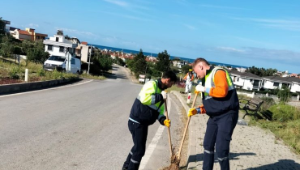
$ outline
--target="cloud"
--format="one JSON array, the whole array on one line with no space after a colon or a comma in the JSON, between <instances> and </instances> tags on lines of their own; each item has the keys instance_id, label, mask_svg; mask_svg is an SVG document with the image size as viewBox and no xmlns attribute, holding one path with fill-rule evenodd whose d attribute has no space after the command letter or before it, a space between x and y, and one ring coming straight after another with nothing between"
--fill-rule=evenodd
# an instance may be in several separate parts
<instances>
[{"instance_id":1,"label":"cloud","mask_svg":"<svg viewBox=\"0 0 300 170\"><path fill-rule=\"evenodd\" d=\"M110 12L102 11L102 13L103 13L116 16L125 18L134 20L145 21L150 21L150 20L145 18L141 18L136 16L126 14L122 14Z\"/></svg>"},{"instance_id":2,"label":"cloud","mask_svg":"<svg viewBox=\"0 0 300 170\"><path fill-rule=\"evenodd\" d=\"M300 53L288 50L284 50L268 49L264 48L248 47L244 47L240 49L231 47L217 47L216 46L215 51L220 52L227 54L231 56L239 57L243 57L255 59L258 63L261 60L269 61L270 62L275 62L273 61L289 64L295 65L299 65L300 63Z\"/></svg>"},{"instance_id":3,"label":"cloud","mask_svg":"<svg viewBox=\"0 0 300 170\"><path fill-rule=\"evenodd\" d=\"M243 50L231 47L217 47L218 50L229 52L242 53L246 52L244 51L246 50Z\"/></svg>"},{"instance_id":4,"label":"cloud","mask_svg":"<svg viewBox=\"0 0 300 170\"><path fill-rule=\"evenodd\" d=\"M119 0L103 0L109 3L117 5L123 7L128 7L129 5L127 2Z\"/></svg>"},{"instance_id":5,"label":"cloud","mask_svg":"<svg viewBox=\"0 0 300 170\"><path fill-rule=\"evenodd\" d=\"M38 28L40 26L37 24L31 23L27 25L30 27L33 28Z\"/></svg>"},{"instance_id":6,"label":"cloud","mask_svg":"<svg viewBox=\"0 0 300 170\"><path fill-rule=\"evenodd\" d=\"M81 36L97 37L97 35L91 32L85 31L83 31L72 29L67 28L55 27L56 30L63 30L65 34L73 34ZM73 35L68 35L71 36Z\"/></svg>"},{"instance_id":7,"label":"cloud","mask_svg":"<svg viewBox=\"0 0 300 170\"><path fill-rule=\"evenodd\" d=\"M262 26L267 27L281 29L293 31L300 31L300 22L299 20L283 19L275 19L257 18L240 18L234 17L230 19L245 21L248 21L256 23Z\"/></svg>"},{"instance_id":8,"label":"cloud","mask_svg":"<svg viewBox=\"0 0 300 170\"><path fill-rule=\"evenodd\" d=\"M197 28L193 26L188 24L183 24L184 26L191 30L195 30Z\"/></svg>"},{"instance_id":9,"label":"cloud","mask_svg":"<svg viewBox=\"0 0 300 170\"><path fill-rule=\"evenodd\" d=\"M145 4L145 1L136 1L132 0L132 1L130 4L128 1L116 0L104 0L104 1L118 6L129 10L129 9L133 11L132 9L138 9L145 10L149 10L149 8L147 7L149 4L148 2L148 5L140 5L141 3Z\"/></svg>"},{"instance_id":10,"label":"cloud","mask_svg":"<svg viewBox=\"0 0 300 170\"><path fill-rule=\"evenodd\" d=\"M200 4L199 6L208 8L212 8L225 9L246 9L244 8L235 7L227 6L222 6L216 5L204 4Z\"/></svg>"}]
</instances>

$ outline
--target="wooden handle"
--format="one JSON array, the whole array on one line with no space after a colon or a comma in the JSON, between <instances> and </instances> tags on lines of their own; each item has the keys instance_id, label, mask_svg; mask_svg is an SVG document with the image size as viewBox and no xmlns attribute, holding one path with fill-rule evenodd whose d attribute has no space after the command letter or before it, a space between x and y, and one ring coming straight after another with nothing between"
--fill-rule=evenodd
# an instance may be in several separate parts
<instances>
[{"instance_id":1,"label":"wooden handle","mask_svg":"<svg viewBox=\"0 0 300 170\"><path fill-rule=\"evenodd\" d=\"M169 142L170 152L171 158L173 155L173 151L172 147L171 138L170 127L168 127L168 132ZM167 104L167 97L164 101L165 105L165 113L166 119L169 119L168 115Z\"/></svg>"},{"instance_id":2,"label":"wooden handle","mask_svg":"<svg viewBox=\"0 0 300 170\"><path fill-rule=\"evenodd\" d=\"M184 131L183 137L181 141L180 147L178 152L178 156L177 156L179 160L180 158L183 145L186 135L187 131L190 121L191 117L188 117L188 118ZM198 94L199 93L196 93L191 107L192 109L194 107Z\"/></svg>"}]
</instances>

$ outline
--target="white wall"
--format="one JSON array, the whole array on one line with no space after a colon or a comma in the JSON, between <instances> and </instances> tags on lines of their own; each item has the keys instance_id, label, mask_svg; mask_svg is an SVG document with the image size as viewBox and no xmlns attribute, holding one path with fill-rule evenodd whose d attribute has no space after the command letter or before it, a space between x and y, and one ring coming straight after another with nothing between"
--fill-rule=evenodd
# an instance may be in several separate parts
<instances>
[{"instance_id":1,"label":"white wall","mask_svg":"<svg viewBox=\"0 0 300 170\"><path fill-rule=\"evenodd\" d=\"M274 84L274 82L267 80L264 82L263 88L266 89L275 89L279 87L273 86Z\"/></svg>"},{"instance_id":2,"label":"white wall","mask_svg":"<svg viewBox=\"0 0 300 170\"><path fill-rule=\"evenodd\" d=\"M79 45L81 48L82 46L81 51L81 61L86 62L88 62L88 46L84 45Z\"/></svg>"},{"instance_id":3,"label":"white wall","mask_svg":"<svg viewBox=\"0 0 300 170\"><path fill-rule=\"evenodd\" d=\"M60 48L61 47L57 46L52 45L52 50L48 50L48 45L45 45L45 52L51 53L49 54L52 55L66 57L66 54L64 50L64 52L60 52L59 50ZM74 50L74 48L70 48L70 49L71 54Z\"/></svg>"},{"instance_id":4,"label":"white wall","mask_svg":"<svg viewBox=\"0 0 300 170\"><path fill-rule=\"evenodd\" d=\"M65 39L63 35L54 35L54 36L49 38L49 40L53 41L58 42L70 44L72 44L72 42L68 40ZM59 38L58 41L56 41L57 36Z\"/></svg>"},{"instance_id":5,"label":"white wall","mask_svg":"<svg viewBox=\"0 0 300 170\"><path fill-rule=\"evenodd\" d=\"M251 81L249 80L251 79L244 79L244 84L242 88L246 90L252 90L253 89L253 85Z\"/></svg>"},{"instance_id":6,"label":"white wall","mask_svg":"<svg viewBox=\"0 0 300 170\"><path fill-rule=\"evenodd\" d=\"M231 76L231 78L234 84L238 86L243 86L244 82L244 79L241 78L236 76Z\"/></svg>"},{"instance_id":7,"label":"white wall","mask_svg":"<svg viewBox=\"0 0 300 170\"><path fill-rule=\"evenodd\" d=\"M294 92L300 92L300 85L298 84L294 84L291 86L291 90L289 91Z\"/></svg>"}]
</instances>

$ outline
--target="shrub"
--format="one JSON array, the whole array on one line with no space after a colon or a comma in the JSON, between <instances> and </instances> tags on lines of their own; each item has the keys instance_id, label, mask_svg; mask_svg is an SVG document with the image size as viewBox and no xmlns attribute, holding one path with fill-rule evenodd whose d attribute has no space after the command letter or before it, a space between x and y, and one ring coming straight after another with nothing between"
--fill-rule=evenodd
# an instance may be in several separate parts
<instances>
[{"instance_id":1,"label":"shrub","mask_svg":"<svg viewBox=\"0 0 300 170\"><path fill-rule=\"evenodd\" d=\"M37 73L38 76L42 76L42 77L46 75L45 70L42 68L40 68Z\"/></svg>"},{"instance_id":2,"label":"shrub","mask_svg":"<svg viewBox=\"0 0 300 170\"><path fill-rule=\"evenodd\" d=\"M63 72L60 72L55 69L52 73L51 76L52 78L56 80L56 79L60 79L63 78L62 73Z\"/></svg>"},{"instance_id":3,"label":"shrub","mask_svg":"<svg viewBox=\"0 0 300 170\"><path fill-rule=\"evenodd\" d=\"M271 106L269 110L273 113L273 120L277 121L284 122L291 120L295 120L300 118L300 110L295 107L282 103L279 103L281 104Z\"/></svg>"},{"instance_id":4,"label":"shrub","mask_svg":"<svg viewBox=\"0 0 300 170\"><path fill-rule=\"evenodd\" d=\"M277 94L281 102L288 102L291 96L289 88L285 87L281 90L279 90Z\"/></svg>"},{"instance_id":5,"label":"shrub","mask_svg":"<svg viewBox=\"0 0 300 170\"><path fill-rule=\"evenodd\" d=\"M21 72L20 67L15 67L17 66L13 67L12 67L9 72L9 74L10 78L15 79L19 79L20 76L19 75Z\"/></svg>"}]
</instances>

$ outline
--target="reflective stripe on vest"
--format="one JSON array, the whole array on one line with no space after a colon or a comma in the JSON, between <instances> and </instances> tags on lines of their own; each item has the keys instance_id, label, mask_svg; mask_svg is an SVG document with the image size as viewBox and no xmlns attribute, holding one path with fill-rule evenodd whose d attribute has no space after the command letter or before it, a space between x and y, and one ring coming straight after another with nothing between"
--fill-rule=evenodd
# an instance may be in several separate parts
<instances>
[{"instance_id":1,"label":"reflective stripe on vest","mask_svg":"<svg viewBox=\"0 0 300 170\"><path fill-rule=\"evenodd\" d=\"M228 72L224 69L220 67L215 67L210 73L205 76L205 86L206 88L210 88L215 87L214 78L215 75L218 70L221 70L225 71L226 75L226 78L228 86L228 91L235 89L234 84L233 84L230 76ZM206 100L212 98L210 95L209 97L209 93L205 92L204 92L204 100Z\"/></svg>"}]
</instances>

